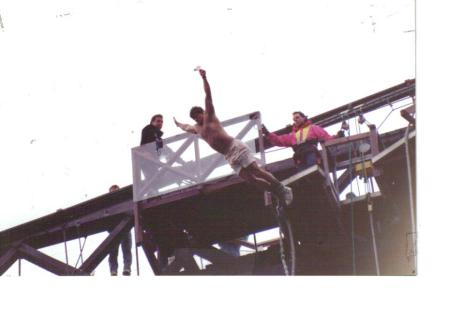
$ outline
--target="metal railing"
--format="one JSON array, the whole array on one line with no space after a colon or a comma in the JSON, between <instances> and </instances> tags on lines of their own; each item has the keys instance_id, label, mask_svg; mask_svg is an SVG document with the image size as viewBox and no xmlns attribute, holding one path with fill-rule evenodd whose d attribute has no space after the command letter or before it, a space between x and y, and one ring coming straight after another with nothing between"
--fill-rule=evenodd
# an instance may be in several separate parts
<instances>
[{"instance_id":1,"label":"metal railing","mask_svg":"<svg viewBox=\"0 0 450 322\"><path fill-rule=\"evenodd\" d=\"M163 147L159 149L155 143L151 143L141 146L132 149L133 187L133 201L137 202L169 192L232 174L232 169L228 165L223 155L213 150L205 141L201 140L199 135L184 133L163 140ZM225 121L221 123L230 135L246 143L254 154L255 158L263 165L265 165L265 153L263 148L256 149L256 144L263 147L263 140L260 136L261 131L261 119L259 111Z\"/></svg>"}]
</instances>

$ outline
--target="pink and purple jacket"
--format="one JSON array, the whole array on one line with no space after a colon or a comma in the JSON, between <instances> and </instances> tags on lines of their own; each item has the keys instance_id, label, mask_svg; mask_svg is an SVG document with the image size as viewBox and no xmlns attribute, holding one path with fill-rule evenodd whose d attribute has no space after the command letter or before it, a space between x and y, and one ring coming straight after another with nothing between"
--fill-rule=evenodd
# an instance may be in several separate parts
<instances>
[{"instance_id":1,"label":"pink and purple jacket","mask_svg":"<svg viewBox=\"0 0 450 322\"><path fill-rule=\"evenodd\" d=\"M282 135L278 135L273 133L269 133L268 138L271 143L276 146L283 146L290 147L304 142L307 140L313 140L326 141L332 139L336 137L329 134L321 127L311 123L312 122L308 121L304 124L298 128L294 126L291 133Z\"/></svg>"}]
</instances>

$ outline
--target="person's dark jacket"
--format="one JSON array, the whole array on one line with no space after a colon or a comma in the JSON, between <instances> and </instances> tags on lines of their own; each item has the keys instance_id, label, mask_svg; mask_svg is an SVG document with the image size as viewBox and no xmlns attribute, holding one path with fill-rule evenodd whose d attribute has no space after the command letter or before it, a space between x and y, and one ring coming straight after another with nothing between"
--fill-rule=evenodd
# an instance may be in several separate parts
<instances>
[{"instance_id":1,"label":"person's dark jacket","mask_svg":"<svg viewBox=\"0 0 450 322\"><path fill-rule=\"evenodd\" d=\"M163 132L159 129L155 127L151 124L149 124L142 129L141 137L141 141L140 145L143 145L149 143L156 142L158 148L162 148L162 138Z\"/></svg>"}]
</instances>

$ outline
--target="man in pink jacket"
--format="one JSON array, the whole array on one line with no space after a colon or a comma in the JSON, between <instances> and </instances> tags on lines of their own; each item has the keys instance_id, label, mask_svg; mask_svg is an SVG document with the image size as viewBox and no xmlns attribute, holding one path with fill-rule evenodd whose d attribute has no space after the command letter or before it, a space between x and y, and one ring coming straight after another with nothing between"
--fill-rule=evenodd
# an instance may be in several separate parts
<instances>
[{"instance_id":1,"label":"man in pink jacket","mask_svg":"<svg viewBox=\"0 0 450 322\"><path fill-rule=\"evenodd\" d=\"M299 170L303 170L313 165L317 164L320 160L320 156L317 149L317 143L335 138L344 136L344 132L342 130L338 132L338 134L333 136L327 133L324 129L308 120L307 116L299 111L293 112L293 121L292 132L282 135L278 135L273 133L269 133L265 127L263 126L262 132L272 145L279 146L292 147L294 151L294 155L293 158Z\"/></svg>"}]
</instances>

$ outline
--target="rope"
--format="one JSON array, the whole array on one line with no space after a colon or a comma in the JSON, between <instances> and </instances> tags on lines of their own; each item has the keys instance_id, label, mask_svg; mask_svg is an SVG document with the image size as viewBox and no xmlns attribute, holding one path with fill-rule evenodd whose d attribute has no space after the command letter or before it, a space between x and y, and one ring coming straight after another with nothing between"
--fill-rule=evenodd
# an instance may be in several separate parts
<instances>
[{"instance_id":1,"label":"rope","mask_svg":"<svg viewBox=\"0 0 450 322\"><path fill-rule=\"evenodd\" d=\"M84 261L83 260L83 256L82 251L83 251L82 249L80 237L79 224L76 225L77 229L78 241L80 253L79 257L80 255L81 259L81 263L82 265ZM77 261L78 263L78 260Z\"/></svg>"},{"instance_id":2,"label":"rope","mask_svg":"<svg viewBox=\"0 0 450 322\"><path fill-rule=\"evenodd\" d=\"M285 275L289 275L289 271L287 266L285 254L284 249L283 239L284 237L282 231L281 223L279 222L279 235L280 251L281 263L282 261L283 268ZM279 221L278 216L280 215L278 212L278 208L276 208L277 210L277 217L278 221Z\"/></svg>"},{"instance_id":3,"label":"rope","mask_svg":"<svg viewBox=\"0 0 450 322\"><path fill-rule=\"evenodd\" d=\"M74 268L76 268L81 258L81 264L83 264L83 251L86 243L87 237L84 237L84 241L82 246L81 244L81 240L79 227L79 223L77 223L76 228L77 228L77 232L79 245L80 253L74 266Z\"/></svg>"},{"instance_id":4,"label":"rope","mask_svg":"<svg viewBox=\"0 0 450 322\"><path fill-rule=\"evenodd\" d=\"M64 228L63 230L63 238L64 242L65 254L66 262L67 266L69 264L68 257L67 243L66 240L66 232Z\"/></svg>"},{"instance_id":5,"label":"rope","mask_svg":"<svg viewBox=\"0 0 450 322\"><path fill-rule=\"evenodd\" d=\"M355 123L355 127L357 134L360 134L361 132L359 124L356 118L354 118ZM361 193L359 185L359 180L356 180L358 192L359 197L361 194Z\"/></svg>"},{"instance_id":6,"label":"rope","mask_svg":"<svg viewBox=\"0 0 450 322\"><path fill-rule=\"evenodd\" d=\"M409 131L410 127L408 126L405 132L405 149L407 165L408 188L409 195L410 213L412 236L413 239L412 242L414 261L414 270L416 271L417 264L416 249L416 226L415 222L413 197L412 184L411 167L409 153Z\"/></svg>"},{"instance_id":7,"label":"rope","mask_svg":"<svg viewBox=\"0 0 450 322\"><path fill-rule=\"evenodd\" d=\"M140 268L139 263L138 248L136 244L136 241L135 244L135 249L136 265L136 272L137 276L140 276Z\"/></svg>"},{"instance_id":8,"label":"rope","mask_svg":"<svg viewBox=\"0 0 450 322\"><path fill-rule=\"evenodd\" d=\"M354 210L353 185L352 183L354 179L353 176L352 155L352 147L353 147L352 143L349 143L349 156L350 164L349 162L350 179L351 179L350 183L350 187L351 201L350 205L351 215L351 228L352 250L352 267L353 275L356 275L356 250L355 243L354 222Z\"/></svg>"},{"instance_id":9,"label":"rope","mask_svg":"<svg viewBox=\"0 0 450 322\"><path fill-rule=\"evenodd\" d=\"M368 179L366 164L364 158L364 153L359 150L362 163L364 180L364 184L367 196L368 209L370 225L372 237L372 244L374 252L375 263L377 275L380 275L379 265L378 258L373 219L372 205L370 197L370 185L372 185L372 191L373 189L373 184L370 177ZM352 256L353 274L356 275L356 259L355 261L356 253L355 246L354 223L353 193L353 187L351 184L351 201L350 205L351 209L351 219L352 241ZM349 154L350 164L349 169L351 177L351 181L353 181L352 162L352 144L350 144L349 150ZM360 122L355 119L355 128L358 134L361 133ZM360 114L359 119L363 121L368 125L368 121ZM361 193L359 186L359 180L357 180L357 185L359 196Z\"/></svg>"},{"instance_id":10,"label":"rope","mask_svg":"<svg viewBox=\"0 0 450 322\"><path fill-rule=\"evenodd\" d=\"M85 237L84 240L83 244L80 250L80 254L77 259L76 263L74 267L76 268L80 259L81 257L82 259L82 253L84 249L86 243L87 237Z\"/></svg>"},{"instance_id":11,"label":"rope","mask_svg":"<svg viewBox=\"0 0 450 322\"><path fill-rule=\"evenodd\" d=\"M354 117L355 125L355 129L358 135L359 133L360 135L360 128L358 120L355 118Z\"/></svg>"},{"instance_id":12,"label":"rope","mask_svg":"<svg viewBox=\"0 0 450 322\"><path fill-rule=\"evenodd\" d=\"M391 114L393 111L394 113L394 109L392 108L392 104L390 104L391 110L385 118L377 128L378 131L381 127Z\"/></svg>"},{"instance_id":13,"label":"rope","mask_svg":"<svg viewBox=\"0 0 450 322\"><path fill-rule=\"evenodd\" d=\"M254 254L253 258L252 275L255 275L256 270L256 266L257 258L259 255L258 248L258 244L256 242L256 235L257 234L253 233L253 244L255 248L255 256Z\"/></svg>"},{"instance_id":14,"label":"rope","mask_svg":"<svg viewBox=\"0 0 450 322\"><path fill-rule=\"evenodd\" d=\"M373 207L371 199L371 185L372 187L372 193L373 191L373 185L371 180L368 176L363 152L360 152L360 156L362 161L363 171L364 177L365 187L367 198L367 203L368 211L372 240L372 244L374 255L375 265L377 276L381 275L380 274L378 255L376 240L374 228L373 217Z\"/></svg>"},{"instance_id":15,"label":"rope","mask_svg":"<svg viewBox=\"0 0 450 322\"><path fill-rule=\"evenodd\" d=\"M252 275L255 275L256 268L257 256L259 256L258 251L257 244L256 235L257 234L253 233L253 239L255 250L255 254L253 258L253 264Z\"/></svg>"},{"instance_id":16,"label":"rope","mask_svg":"<svg viewBox=\"0 0 450 322\"><path fill-rule=\"evenodd\" d=\"M412 104L410 103L406 103L408 104L404 104L400 106L393 108L393 105L391 104L389 104L391 108L391 110L386 117L381 123L378 127L377 130L379 130L383 124L388 118L391 114L393 112L398 109L403 108L407 106L412 106ZM414 102L414 99L413 100Z\"/></svg>"},{"instance_id":17,"label":"rope","mask_svg":"<svg viewBox=\"0 0 450 322\"><path fill-rule=\"evenodd\" d=\"M277 215L277 219L279 224L280 244L280 255L285 275L295 275L295 262L296 258L295 251L295 244L294 240L291 226L289 221L284 211L284 207L283 207L278 204L275 207ZM291 261L290 270L289 269L286 257L286 253L284 247L284 242L282 242L287 240L289 244Z\"/></svg>"},{"instance_id":18,"label":"rope","mask_svg":"<svg viewBox=\"0 0 450 322\"><path fill-rule=\"evenodd\" d=\"M375 265L377 276L380 276L380 270L378 257L378 253L375 235L373 219L373 207L370 195L370 193L367 194L368 210L369 218L370 222L370 226L372 237L372 244L374 252Z\"/></svg>"}]
</instances>

